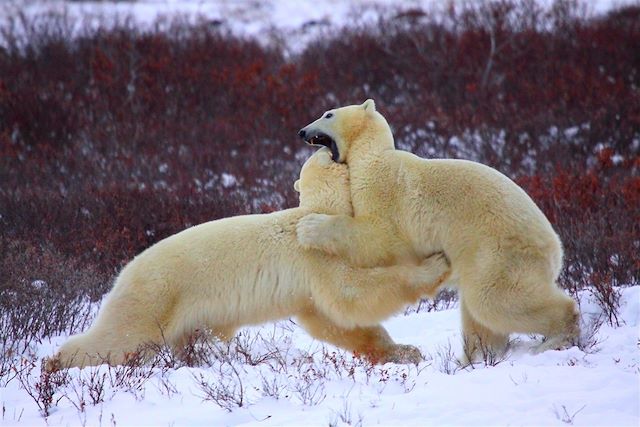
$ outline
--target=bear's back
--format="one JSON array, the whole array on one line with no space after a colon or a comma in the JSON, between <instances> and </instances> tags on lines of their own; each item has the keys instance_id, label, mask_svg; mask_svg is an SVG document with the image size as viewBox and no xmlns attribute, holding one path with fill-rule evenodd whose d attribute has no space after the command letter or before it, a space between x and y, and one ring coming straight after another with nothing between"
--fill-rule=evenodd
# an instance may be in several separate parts
<instances>
[{"instance_id":1,"label":"bear's back","mask_svg":"<svg viewBox=\"0 0 640 427\"><path fill-rule=\"evenodd\" d=\"M408 207L417 206L421 211L419 216L426 229L436 234L435 239L443 241L475 241L477 236L482 236L489 241L503 242L509 239L528 240L525 244L540 248L541 251L549 251L561 254L561 244L548 219L523 189L505 175L490 167L476 162L454 159L423 159L410 153L398 151L395 160L399 178L398 191L403 192L402 199L417 201ZM416 224L410 223L398 225L404 229L414 228ZM415 216L401 214L399 218L415 218Z\"/></svg>"},{"instance_id":2,"label":"bear's back","mask_svg":"<svg viewBox=\"0 0 640 427\"><path fill-rule=\"evenodd\" d=\"M232 271L240 278L244 274L251 275L255 265L278 265L292 259L298 248L295 232L295 224L305 211L297 208L266 214L244 215L216 220L194 226L161 240L141 253L123 269L122 276L154 275L164 277L182 270L187 277L206 270L214 278L221 272Z\"/></svg>"}]
</instances>

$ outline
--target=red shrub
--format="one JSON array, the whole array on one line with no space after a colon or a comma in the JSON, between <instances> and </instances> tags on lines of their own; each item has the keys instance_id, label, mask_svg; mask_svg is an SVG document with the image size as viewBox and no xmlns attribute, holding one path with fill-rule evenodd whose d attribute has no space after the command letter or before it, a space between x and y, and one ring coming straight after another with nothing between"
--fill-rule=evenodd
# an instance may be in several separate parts
<instances>
[{"instance_id":1,"label":"red shrub","mask_svg":"<svg viewBox=\"0 0 640 427\"><path fill-rule=\"evenodd\" d=\"M517 181L531 196L546 214L560 235L565 249L565 268L562 278L563 286L580 288L589 285L605 286L598 282L606 276L608 286L637 284L640 280L640 257L638 257L640 240L640 178L629 174L629 170L623 169L609 179L596 170L589 170L584 173L570 172L559 169L555 175L548 177L536 176L522 177Z\"/></svg>"}]
</instances>

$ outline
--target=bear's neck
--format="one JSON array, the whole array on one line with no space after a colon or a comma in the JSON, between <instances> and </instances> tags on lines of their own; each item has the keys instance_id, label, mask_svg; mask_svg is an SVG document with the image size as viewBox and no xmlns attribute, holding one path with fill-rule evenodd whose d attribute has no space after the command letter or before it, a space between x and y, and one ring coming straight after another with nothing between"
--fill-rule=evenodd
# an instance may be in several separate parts
<instances>
[{"instance_id":1,"label":"bear's neck","mask_svg":"<svg viewBox=\"0 0 640 427\"><path fill-rule=\"evenodd\" d=\"M360 135L357 140L351 143L348 155L347 162L351 168L357 168L372 164L372 160L379 156L386 151L395 149L394 141L390 129L387 128L383 129L373 129Z\"/></svg>"}]
</instances>

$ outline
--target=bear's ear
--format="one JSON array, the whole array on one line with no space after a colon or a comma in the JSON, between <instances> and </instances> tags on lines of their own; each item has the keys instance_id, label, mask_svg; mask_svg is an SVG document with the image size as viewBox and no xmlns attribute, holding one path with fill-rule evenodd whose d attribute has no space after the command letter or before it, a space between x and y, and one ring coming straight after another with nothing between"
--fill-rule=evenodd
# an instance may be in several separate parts
<instances>
[{"instance_id":1,"label":"bear's ear","mask_svg":"<svg viewBox=\"0 0 640 427\"><path fill-rule=\"evenodd\" d=\"M293 186L295 191L299 193L300 193L300 181L299 179L295 181Z\"/></svg>"},{"instance_id":2,"label":"bear's ear","mask_svg":"<svg viewBox=\"0 0 640 427\"><path fill-rule=\"evenodd\" d=\"M376 110L375 103L373 99L367 99L362 105L363 109L368 112L375 112Z\"/></svg>"}]
</instances>

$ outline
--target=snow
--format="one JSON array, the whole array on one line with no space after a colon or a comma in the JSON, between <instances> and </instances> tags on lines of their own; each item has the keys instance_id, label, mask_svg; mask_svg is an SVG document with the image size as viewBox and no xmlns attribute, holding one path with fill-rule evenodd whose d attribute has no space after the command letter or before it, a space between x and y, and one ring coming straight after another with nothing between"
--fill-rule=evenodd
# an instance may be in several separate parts
<instances>
[{"instance_id":1,"label":"snow","mask_svg":"<svg viewBox=\"0 0 640 427\"><path fill-rule=\"evenodd\" d=\"M537 354L533 351L540 339L527 336L515 336L509 354L493 363L477 363L472 367L460 368L452 358L461 351L459 314L456 309L398 315L384 324L397 342L418 345L426 359L417 366L387 365L370 367L349 354L314 340L289 320L241 330L239 340L254 360L264 358L263 362L251 364L239 353L232 351L209 366L170 368L148 368L119 386L112 378L126 378L118 368L101 367L69 370L69 384L56 390L54 400L60 399L46 420L17 379L0 379L0 398L3 408L2 424L8 426L67 425L301 425L371 425L550 425L637 426L640 420L640 361L638 328L640 324L640 286L621 288L620 326L601 325L595 337L596 344L582 351L576 347ZM230 411L205 398L206 394L199 385L202 380L213 388L232 390L240 384L243 388L243 406L230 405ZM105 379L103 402L92 405L87 383L103 374ZM581 314L587 320L599 315L600 310L587 291L581 295ZM67 337L59 337L34 347L39 357L51 354ZM39 361L26 380L34 385L39 379Z\"/></svg>"},{"instance_id":2,"label":"snow","mask_svg":"<svg viewBox=\"0 0 640 427\"><path fill-rule=\"evenodd\" d=\"M233 186L237 184L237 180L235 176L231 174L227 173L222 173L221 175L222 185L224 188L228 188Z\"/></svg>"}]
</instances>

